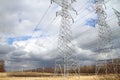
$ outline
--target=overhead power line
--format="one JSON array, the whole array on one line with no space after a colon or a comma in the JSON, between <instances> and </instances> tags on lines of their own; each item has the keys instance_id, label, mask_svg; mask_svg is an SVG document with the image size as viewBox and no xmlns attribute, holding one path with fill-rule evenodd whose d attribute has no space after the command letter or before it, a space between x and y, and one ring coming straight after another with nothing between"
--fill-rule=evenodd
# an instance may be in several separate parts
<instances>
[{"instance_id":1,"label":"overhead power line","mask_svg":"<svg viewBox=\"0 0 120 80\"><path fill-rule=\"evenodd\" d=\"M32 32L31 38L33 38L34 33L35 35L35 30L39 27L40 23L41 23L48 12L51 6L51 3L43 15L38 23L35 27ZM29 43L29 41L27 41L25 45L25 48Z\"/></svg>"}]
</instances>

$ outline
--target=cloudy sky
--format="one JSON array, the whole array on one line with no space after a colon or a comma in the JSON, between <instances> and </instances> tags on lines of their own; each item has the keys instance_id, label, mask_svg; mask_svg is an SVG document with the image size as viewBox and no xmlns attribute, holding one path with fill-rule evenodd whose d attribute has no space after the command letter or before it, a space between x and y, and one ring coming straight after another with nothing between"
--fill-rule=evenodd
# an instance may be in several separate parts
<instances>
[{"instance_id":1,"label":"cloudy sky","mask_svg":"<svg viewBox=\"0 0 120 80\"><path fill-rule=\"evenodd\" d=\"M56 17L56 12L60 10L62 8L58 5L54 3L52 5L50 1L51 0L0 0L0 59L6 60L5 61L7 71L8 70L13 68L18 70L19 69L23 68L28 69L45 66L53 66L55 58L58 52L57 51L57 43L58 35L60 24L61 17L60 16ZM78 13L78 15L75 15L73 11L71 13L75 21L75 22L72 26L73 35L72 44L74 44L74 48L73 48L81 61L82 64L87 63L92 64L94 60L98 59L102 59L102 55L101 55L97 52L96 51L98 46L97 43L97 38L98 40L97 33L97 25L94 20L98 19L94 9L94 5L92 0L76 0L78 1L72 4L74 5L72 5ZM106 0L106 12L108 16L107 17L107 22L110 26L112 31L114 46L116 46L116 49L111 54L115 57L120 55L120 34L120 26L118 26L118 20L112 8L117 9L120 13L120 0Z\"/></svg>"}]
</instances>

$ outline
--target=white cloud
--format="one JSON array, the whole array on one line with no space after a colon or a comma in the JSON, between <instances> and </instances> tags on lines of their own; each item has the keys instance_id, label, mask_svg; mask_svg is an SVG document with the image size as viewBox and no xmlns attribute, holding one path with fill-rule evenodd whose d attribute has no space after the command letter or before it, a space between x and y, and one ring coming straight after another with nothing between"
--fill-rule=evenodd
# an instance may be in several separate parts
<instances>
[{"instance_id":1,"label":"white cloud","mask_svg":"<svg viewBox=\"0 0 120 80\"><path fill-rule=\"evenodd\" d=\"M0 38L2 42L0 43L0 47L3 47L3 44L6 49L7 49L6 43L6 39L9 37L27 36L31 36L33 32L34 29L42 17L44 13L49 6L50 3L49 0L15 0L11 1L5 0L1 0L0 3ZM24 57L28 58L28 57L32 59L33 58L39 59L49 60L55 57L57 53L56 46L57 48L57 41L60 24L60 16L59 16L56 18L55 18L56 11L58 11L62 8L60 7L54 3L55 4L52 4L47 14L39 25L38 28L40 29L39 31L34 33L33 38L27 40L21 41L14 41L12 45L8 45L14 48L11 50L5 50L11 52L5 52L5 53L10 55L14 57L20 57L18 56L13 56L19 53L18 52L22 52L18 54L20 54L22 55L21 58ZM91 4L86 0L87 1L78 0L78 2L73 4L73 5L78 12L80 14L76 16L74 25L72 27L73 34L73 38L72 42L78 47L75 48L77 52L80 56L86 59L87 58L91 59L92 58L96 56L89 56L95 54L94 50L96 49L97 45L97 29L95 28L93 28L87 25L85 25L87 19L91 18L95 19L96 17L94 10L93 12L92 9ZM111 9L112 6L119 11L119 4L120 4L119 0L115 0L108 3L107 4L107 8L106 12L107 12L109 19L107 20L111 19L112 20L108 21L109 24L113 30L112 30L114 33L114 37L120 37L118 36L119 34L119 30L115 33L114 30L119 29L119 28L117 24L117 19L112 19L116 17ZM0 52L4 52L3 50L0 50ZM112 13L114 15L111 17ZM23 53L27 55L23 55L22 53ZM89 9L88 11L88 7L90 7ZM116 40L120 39L120 38L119 38ZM118 42L119 41L115 42L118 43ZM12 54L8 54L10 53L12 53ZM39 35L39 40L38 38Z\"/></svg>"}]
</instances>

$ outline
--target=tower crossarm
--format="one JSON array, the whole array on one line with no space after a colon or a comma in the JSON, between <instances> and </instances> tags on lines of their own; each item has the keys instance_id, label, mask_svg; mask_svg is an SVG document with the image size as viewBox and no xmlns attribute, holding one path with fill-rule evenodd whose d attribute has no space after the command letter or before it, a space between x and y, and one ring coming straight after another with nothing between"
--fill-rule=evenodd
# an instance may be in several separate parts
<instances>
[{"instance_id":1,"label":"tower crossarm","mask_svg":"<svg viewBox=\"0 0 120 80\"><path fill-rule=\"evenodd\" d=\"M65 0L64 2L69 4L65 5L64 6L64 7L68 8L68 9L73 11L77 14L76 15L78 14L76 10L72 7L73 2L76 2L76 0L67 0L66 2ZM61 2L63 2L63 0L51 0L51 4L54 2L55 3L62 7L63 7L63 4L65 4Z\"/></svg>"}]
</instances>

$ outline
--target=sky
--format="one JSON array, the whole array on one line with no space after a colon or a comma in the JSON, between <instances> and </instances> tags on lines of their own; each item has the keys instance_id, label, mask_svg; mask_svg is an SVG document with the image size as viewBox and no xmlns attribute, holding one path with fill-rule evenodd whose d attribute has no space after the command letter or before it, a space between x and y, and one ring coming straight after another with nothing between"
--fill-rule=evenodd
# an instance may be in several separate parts
<instances>
[{"instance_id":1,"label":"sky","mask_svg":"<svg viewBox=\"0 0 120 80\"><path fill-rule=\"evenodd\" d=\"M17 69L15 70L28 69L37 68L45 66L46 67L50 66L54 67L53 64L54 66L55 59L58 53L57 51L57 47L59 31L60 26L61 16L56 16L56 12L61 10L61 8L58 4L54 3L52 3L52 5L50 0L0 0L0 59L6 60L5 61L5 66L7 70ZM74 2L72 6L78 13L78 15L77 15L72 11L70 11L71 14L75 21L71 28L72 32L72 36L73 36L71 41L74 45L73 49L75 50L75 54L78 55L81 64L93 64L96 59L102 59L104 55L100 55L98 51L97 53L96 51L98 47L97 41L98 37L97 33L98 33L97 29L98 25L96 24L97 18L97 16L94 9L95 9L93 2L93 0L75 0L78 2ZM116 46L115 50L111 52L113 57L115 57L120 56L120 35L119 37L120 31L120 26L116 23L118 23L118 20L112 8L113 8L120 12L120 0L105 0L107 17L106 21L110 26L112 31L114 46Z\"/></svg>"}]
</instances>

